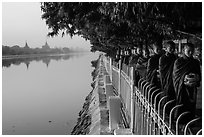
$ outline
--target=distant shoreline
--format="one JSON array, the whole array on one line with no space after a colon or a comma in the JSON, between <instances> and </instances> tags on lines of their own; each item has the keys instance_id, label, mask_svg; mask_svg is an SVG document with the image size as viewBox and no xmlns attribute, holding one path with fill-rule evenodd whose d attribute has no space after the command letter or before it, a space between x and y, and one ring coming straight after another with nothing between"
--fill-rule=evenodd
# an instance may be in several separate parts
<instances>
[{"instance_id":1,"label":"distant shoreline","mask_svg":"<svg viewBox=\"0 0 204 137\"><path fill-rule=\"evenodd\" d=\"M83 54L88 52L73 52L71 53L66 53L52 54L31 54L17 55L4 55L2 56L2 60L12 59L25 58L40 57L56 56L62 56L76 54Z\"/></svg>"}]
</instances>

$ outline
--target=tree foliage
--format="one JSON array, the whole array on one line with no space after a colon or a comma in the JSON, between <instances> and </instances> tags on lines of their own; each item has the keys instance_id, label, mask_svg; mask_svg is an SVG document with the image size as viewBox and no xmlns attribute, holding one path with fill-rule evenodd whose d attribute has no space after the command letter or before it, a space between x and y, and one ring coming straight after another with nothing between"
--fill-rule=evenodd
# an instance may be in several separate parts
<instances>
[{"instance_id":1,"label":"tree foliage","mask_svg":"<svg viewBox=\"0 0 204 137\"><path fill-rule=\"evenodd\" d=\"M92 51L102 51L106 53L116 51L115 49L120 48L131 47L141 45L148 45L156 41L161 44L161 40L178 37L184 36L180 32L191 33L201 33L202 21L202 3L196 2L151 2L100 2L45 2L41 4L41 9L43 12L42 18L45 19L48 26L52 31L47 34L51 36L59 35L59 32L62 31L62 37L64 34L68 34L72 37L74 35L79 35L88 40L89 40L92 45Z\"/></svg>"}]
</instances>

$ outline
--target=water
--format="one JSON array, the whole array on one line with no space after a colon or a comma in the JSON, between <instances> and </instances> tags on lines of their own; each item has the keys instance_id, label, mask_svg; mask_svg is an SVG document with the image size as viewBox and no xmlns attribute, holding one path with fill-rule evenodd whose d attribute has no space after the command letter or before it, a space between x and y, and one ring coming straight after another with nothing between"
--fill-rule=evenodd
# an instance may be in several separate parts
<instances>
[{"instance_id":1,"label":"water","mask_svg":"<svg viewBox=\"0 0 204 137\"><path fill-rule=\"evenodd\" d=\"M91 86L92 78L91 73L94 69L91 65L91 61L97 59L99 55L92 53L89 53L81 55L75 55L60 57L61 56L52 57L20 59L10 60L3 60L2 77L2 125L2 133L9 135L53 135L70 134L77 121L79 111L81 110L86 97L91 90Z\"/></svg>"}]
</instances>

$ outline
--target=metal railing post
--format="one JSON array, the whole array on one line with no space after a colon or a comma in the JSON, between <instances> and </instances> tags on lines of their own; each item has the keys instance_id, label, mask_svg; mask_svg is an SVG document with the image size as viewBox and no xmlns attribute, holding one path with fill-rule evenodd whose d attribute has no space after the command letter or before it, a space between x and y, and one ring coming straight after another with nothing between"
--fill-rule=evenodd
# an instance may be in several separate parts
<instances>
[{"instance_id":1,"label":"metal railing post","mask_svg":"<svg viewBox=\"0 0 204 137\"><path fill-rule=\"evenodd\" d=\"M112 83L112 58L109 59L110 71L109 73L110 77Z\"/></svg>"},{"instance_id":2,"label":"metal railing post","mask_svg":"<svg viewBox=\"0 0 204 137\"><path fill-rule=\"evenodd\" d=\"M130 89L131 103L131 118L130 127L132 132L133 132L134 126L134 111L135 113L134 108L134 100L135 102L134 97L134 78L133 77L134 73L133 69L134 71L133 67L130 67L130 85L131 91Z\"/></svg>"},{"instance_id":3,"label":"metal railing post","mask_svg":"<svg viewBox=\"0 0 204 137\"><path fill-rule=\"evenodd\" d=\"M176 121L176 135L179 135L179 122L181 118L187 114L191 113L187 111L185 112L184 112L181 114L179 116Z\"/></svg>"},{"instance_id":4,"label":"metal railing post","mask_svg":"<svg viewBox=\"0 0 204 137\"><path fill-rule=\"evenodd\" d=\"M154 128L154 130L153 134L156 135L157 135L158 129L158 127L156 127L156 123L158 126L158 118L159 118L157 110L157 100L162 93L163 92L160 92L156 94L154 98L154 103L153 101L154 107L153 106L154 110L153 122L154 126L153 124Z\"/></svg>"},{"instance_id":5,"label":"metal railing post","mask_svg":"<svg viewBox=\"0 0 204 137\"><path fill-rule=\"evenodd\" d=\"M118 74L119 78L118 83L119 81L118 86L118 94L120 97L121 93L121 72L122 62L120 58L119 63L119 76Z\"/></svg>"},{"instance_id":6,"label":"metal railing post","mask_svg":"<svg viewBox=\"0 0 204 137\"><path fill-rule=\"evenodd\" d=\"M169 127L171 130L172 126L172 122L173 124L172 120L172 116L174 111L180 107L182 107L184 105L182 104L178 105L177 105L172 108L169 115Z\"/></svg>"},{"instance_id":7,"label":"metal railing post","mask_svg":"<svg viewBox=\"0 0 204 137\"><path fill-rule=\"evenodd\" d=\"M158 120L157 118L158 122L158 132L157 132L159 136L162 130L162 122L163 122L161 117L160 110L163 110L159 108L161 108L161 105L162 101L166 99L167 97L168 96L164 96L159 100L158 107L158 112L157 110L158 114Z\"/></svg>"}]
</instances>

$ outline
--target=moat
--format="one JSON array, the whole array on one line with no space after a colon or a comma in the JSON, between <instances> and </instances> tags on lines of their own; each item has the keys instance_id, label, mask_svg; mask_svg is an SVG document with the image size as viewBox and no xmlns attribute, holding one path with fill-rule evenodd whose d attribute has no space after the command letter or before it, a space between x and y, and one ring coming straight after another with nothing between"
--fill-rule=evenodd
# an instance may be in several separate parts
<instances>
[{"instance_id":1,"label":"moat","mask_svg":"<svg viewBox=\"0 0 204 137\"><path fill-rule=\"evenodd\" d=\"M78 114L83 105L85 98L92 89L90 84L92 80L91 72L95 69L91 66L91 61L98 58L98 54L90 53L81 54L50 57L19 59L13 59L3 60L2 69L2 104L2 133L5 135L11 135L13 134L18 135L22 134L37 135L57 135L70 134L77 121Z\"/></svg>"}]
</instances>

